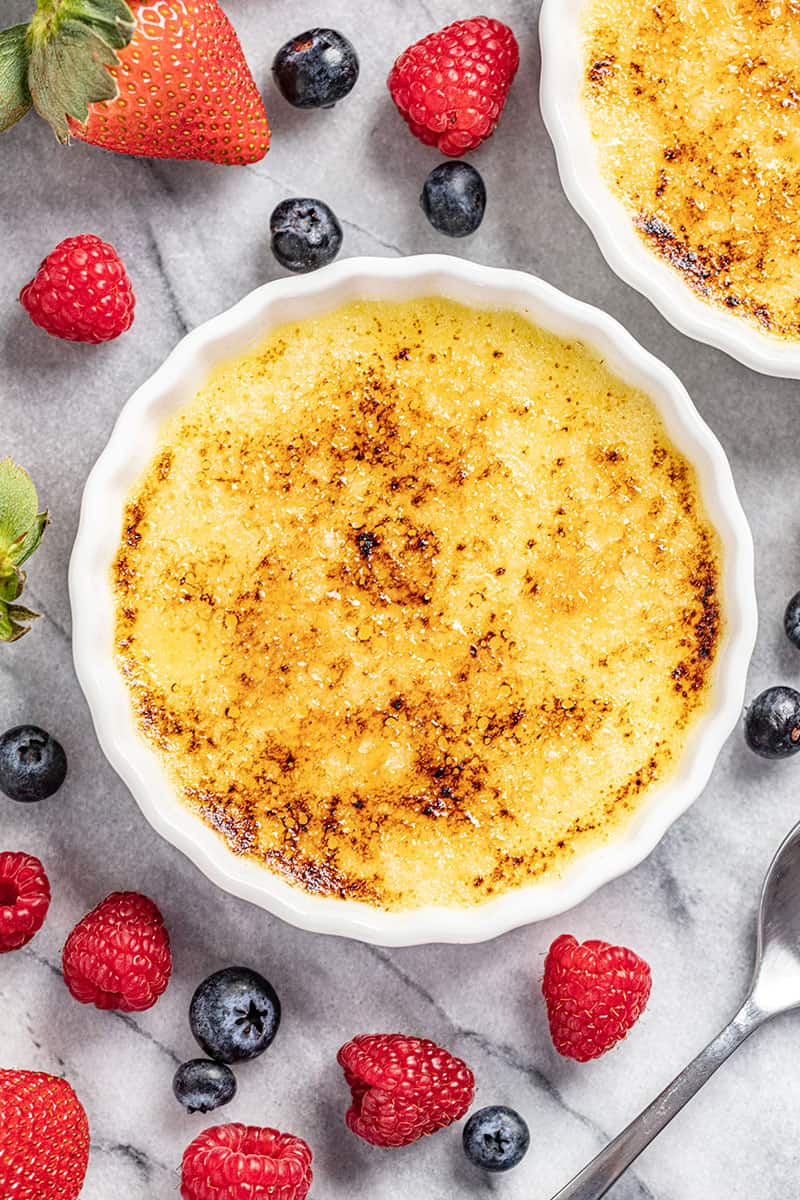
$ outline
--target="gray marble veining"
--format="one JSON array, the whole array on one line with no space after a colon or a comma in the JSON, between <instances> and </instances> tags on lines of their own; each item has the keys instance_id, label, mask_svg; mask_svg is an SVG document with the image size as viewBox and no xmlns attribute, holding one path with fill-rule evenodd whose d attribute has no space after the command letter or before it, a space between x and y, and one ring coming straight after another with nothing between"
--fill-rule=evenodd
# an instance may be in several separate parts
<instances>
[{"instance_id":1,"label":"gray marble veining","mask_svg":"<svg viewBox=\"0 0 800 1200\"><path fill-rule=\"evenodd\" d=\"M393 952L303 934L218 891L150 829L97 746L71 667L66 569L84 479L127 395L156 368L183 333L279 272L268 251L268 216L277 201L290 194L318 195L332 205L345 226L344 254L401 254L435 249L532 271L619 317L644 344L676 369L726 448L754 531L762 627L751 673L751 692L773 682L800 683L800 657L783 639L780 617L787 597L800 587L798 383L761 378L672 330L649 304L615 278L563 196L537 105L538 57L536 0L496 0L489 11L509 21L521 41L523 63L498 135L473 157L488 182L489 206L482 230L462 243L447 243L427 225L416 198L436 156L407 136L383 88L392 57L412 39L467 12L454 0L227 0L273 119L274 146L264 161L244 170L126 159L77 145L62 151L32 116L0 141L0 449L28 466L54 521L30 570L29 601L47 614L27 638L0 653L0 727L31 719L58 734L71 758L69 780L58 798L35 808L0 802L1 844L40 854L52 875L54 900L46 927L27 949L0 959L0 1064L64 1072L85 1100L94 1136L86 1199L166 1200L177 1195L181 1150L208 1118L184 1116L170 1094L175 1064L195 1051L185 1015L195 982L232 959L257 965L272 979L285 1005L280 1039L265 1057L239 1071L239 1096L220 1116L287 1128L306 1137L315 1151L315 1200L444 1200L502 1196L507 1200L547 1200L729 1018L749 973L752 925L760 879L775 847L799 814L800 764L757 762L733 736L704 795L642 866L566 916L476 947L433 946ZM778 1019L729 1063L612 1193L617 1200L780 1200L796 1186L800 1132L800 1024L792 1017ZM346 1094L334 1058L339 1044L355 1032L398 1028L435 1037L471 1062L479 1081L478 1101L512 1103L530 1122L533 1146L523 1166L505 1178L486 1180L467 1165L454 1130L397 1153L371 1149L342 1130ZM595 1064L579 1067L555 1056L536 992L544 951L564 929L628 943L650 959L655 977L651 1006L628 1043ZM59 976L59 951L73 922L109 890L138 887L159 902L173 937L174 983L153 1011L135 1016L103 1015L72 1003ZM103 348L67 345L34 330L13 298L43 255L64 235L94 230L115 243L130 267L139 303L132 333ZM361 52L362 74L354 94L331 112L297 113L277 97L268 74L273 53L287 37L312 24L337 25ZM25 17L27 0L6 0L8 22Z\"/></svg>"}]
</instances>

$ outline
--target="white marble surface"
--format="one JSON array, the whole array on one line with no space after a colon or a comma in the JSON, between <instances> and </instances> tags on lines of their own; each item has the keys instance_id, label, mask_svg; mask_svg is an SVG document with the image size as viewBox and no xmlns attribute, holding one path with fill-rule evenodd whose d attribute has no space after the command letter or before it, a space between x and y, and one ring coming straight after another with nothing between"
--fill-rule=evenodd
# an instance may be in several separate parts
<instances>
[{"instance_id":1,"label":"white marble surface","mask_svg":"<svg viewBox=\"0 0 800 1200\"><path fill-rule=\"evenodd\" d=\"M284 1026L270 1053L239 1071L240 1095L221 1117L282 1126L306 1137L315 1151L315 1200L444 1200L501 1195L508 1200L547 1200L729 1017L749 972L754 907L762 872L782 835L800 814L800 763L765 764L749 756L738 733L728 742L709 789L646 863L565 917L474 948L438 947L389 952L303 934L218 891L151 831L99 751L71 666L66 570L83 481L127 395L159 364L181 334L278 272L268 250L268 215L277 200L294 193L327 199L343 220L346 254L448 250L488 263L526 268L619 317L643 343L675 368L726 447L755 535L762 628L751 674L751 692L774 682L800 683L800 658L783 639L780 620L785 598L800 586L799 384L763 379L674 332L647 303L614 278L562 194L537 106L538 53L535 0L495 0L489 11L510 21L522 44L522 67L498 135L473 157L488 181L489 209L480 233L463 243L446 243L429 228L416 202L422 180L437 158L406 135L382 86L393 56L415 37L468 12L457 0L227 0L266 98L275 133L268 159L246 170L135 161L76 146L62 151L31 116L0 143L0 448L30 468L54 521L30 570L30 601L48 614L27 638L0 653L0 729L27 720L46 726L63 741L70 759L69 781L56 799L34 808L0 801L0 844L40 854L53 880L54 902L45 928L27 950L0 958L0 1064L66 1073L88 1107L94 1140L85 1199L165 1200L177 1195L177 1169L184 1146L208 1118L185 1116L170 1095L172 1070L195 1050L185 1017L194 984L207 973L233 960L258 965L274 983L285 1005ZM781 1200L796 1190L800 1125L800 1018L783 1018L746 1045L615 1189L616 1200ZM467 1059L477 1072L480 1103L506 1102L523 1111L532 1129L532 1149L523 1167L491 1182L466 1165L454 1130L403 1151L383 1152L360 1144L342 1128L346 1094L334 1060L339 1044L355 1032L397 1029L433 1036ZM650 959L655 981L650 1009L627 1044L594 1065L560 1061L551 1048L537 988L544 950L564 930L628 943ZM131 1018L84 1009L67 996L57 966L62 942L75 920L111 889L140 888L159 902L172 933L176 969L170 990L153 1011ZM92 230L114 241L129 264L140 303L133 332L104 348L71 346L34 330L13 298L41 258L61 236ZM352 37L362 56L357 90L333 112L298 113L281 102L268 79L272 54L285 38L314 23L333 24ZM6 20L23 19L27 0L5 0Z\"/></svg>"}]
</instances>

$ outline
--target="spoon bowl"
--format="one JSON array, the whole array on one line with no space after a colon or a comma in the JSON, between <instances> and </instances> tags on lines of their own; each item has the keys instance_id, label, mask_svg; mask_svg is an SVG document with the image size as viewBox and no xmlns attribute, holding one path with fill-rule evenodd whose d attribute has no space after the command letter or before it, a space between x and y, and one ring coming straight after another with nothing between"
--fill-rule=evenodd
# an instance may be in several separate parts
<instances>
[{"instance_id":1,"label":"spoon bowl","mask_svg":"<svg viewBox=\"0 0 800 1200\"><path fill-rule=\"evenodd\" d=\"M765 1017L800 1006L800 823L789 834L775 855L764 882L759 909L756 963L750 998Z\"/></svg>"}]
</instances>

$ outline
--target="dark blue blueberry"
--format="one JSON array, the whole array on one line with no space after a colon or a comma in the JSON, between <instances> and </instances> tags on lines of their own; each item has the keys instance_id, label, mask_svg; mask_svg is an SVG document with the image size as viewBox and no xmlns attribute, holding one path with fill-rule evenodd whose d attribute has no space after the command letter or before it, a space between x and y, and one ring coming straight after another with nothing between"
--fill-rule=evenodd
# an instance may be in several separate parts
<instances>
[{"instance_id":1,"label":"dark blue blueberry","mask_svg":"<svg viewBox=\"0 0 800 1200\"><path fill-rule=\"evenodd\" d=\"M352 44L334 29L315 28L298 35L284 44L276 54L272 69L277 86L286 100L296 108L331 107L349 93L355 85L359 72L359 62Z\"/></svg>"},{"instance_id":2,"label":"dark blue blueberry","mask_svg":"<svg viewBox=\"0 0 800 1200\"><path fill-rule=\"evenodd\" d=\"M216 1109L230 1102L236 1094L237 1086L235 1076L229 1067L221 1063L203 1059L195 1059L184 1063L177 1069L173 1081L173 1092L178 1101L191 1113L199 1112L206 1113Z\"/></svg>"},{"instance_id":3,"label":"dark blue blueberry","mask_svg":"<svg viewBox=\"0 0 800 1200\"><path fill-rule=\"evenodd\" d=\"M0 790L13 800L21 802L36 802L48 797L57 791L63 783L67 772L67 759L61 744L42 729L31 725L24 725L10 729L0 737Z\"/></svg>"},{"instance_id":4,"label":"dark blue blueberry","mask_svg":"<svg viewBox=\"0 0 800 1200\"><path fill-rule=\"evenodd\" d=\"M792 643L796 648L800 649L800 591L792 597L787 606L784 617L784 628L787 636Z\"/></svg>"},{"instance_id":5,"label":"dark blue blueberry","mask_svg":"<svg viewBox=\"0 0 800 1200\"><path fill-rule=\"evenodd\" d=\"M528 1151L530 1140L529 1129L523 1118L514 1109L504 1106L489 1106L478 1111L470 1117L463 1130L463 1146L468 1159L476 1166L488 1171L499 1172L506 1171L516 1167Z\"/></svg>"},{"instance_id":6,"label":"dark blue blueberry","mask_svg":"<svg viewBox=\"0 0 800 1200\"><path fill-rule=\"evenodd\" d=\"M790 756L800 751L800 692L785 686L777 686L765 690L752 703L745 714L745 738L751 749L765 758L781 758Z\"/></svg>"},{"instance_id":7,"label":"dark blue blueberry","mask_svg":"<svg viewBox=\"0 0 800 1200\"><path fill-rule=\"evenodd\" d=\"M190 1026L195 1039L209 1057L220 1062L229 1063L253 1058L264 1052L273 1041L280 1023L281 1009L279 998L270 983L255 971L242 967L229 967L212 974L198 986L191 1001L190 1012Z\"/></svg>"},{"instance_id":8,"label":"dark blue blueberry","mask_svg":"<svg viewBox=\"0 0 800 1200\"><path fill-rule=\"evenodd\" d=\"M272 251L279 263L292 272L299 273L310 272L331 262L337 255L342 243L342 229L334 213L325 203L315 199L293 198L280 202L273 211L270 221Z\"/></svg>"},{"instance_id":9,"label":"dark blue blueberry","mask_svg":"<svg viewBox=\"0 0 800 1200\"><path fill-rule=\"evenodd\" d=\"M434 168L426 179L420 199L421 205L429 221L437 231L452 237L463 237L474 233L482 222L486 204L486 189L481 176L477 170L465 161L445 162Z\"/></svg>"}]
</instances>

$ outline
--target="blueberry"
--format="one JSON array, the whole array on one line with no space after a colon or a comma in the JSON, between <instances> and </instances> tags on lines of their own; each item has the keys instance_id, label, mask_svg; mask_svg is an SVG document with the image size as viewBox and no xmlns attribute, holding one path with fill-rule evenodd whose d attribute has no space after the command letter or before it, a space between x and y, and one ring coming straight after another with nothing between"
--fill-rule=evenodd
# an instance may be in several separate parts
<instances>
[{"instance_id":1,"label":"blueberry","mask_svg":"<svg viewBox=\"0 0 800 1200\"><path fill-rule=\"evenodd\" d=\"M67 759L61 744L42 729L30 724L11 728L0 737L0 790L13 800L21 802L36 802L48 797L57 791L63 783L67 772Z\"/></svg>"},{"instance_id":2,"label":"blueberry","mask_svg":"<svg viewBox=\"0 0 800 1200\"><path fill-rule=\"evenodd\" d=\"M784 617L784 628L787 636L792 643L796 648L800 649L800 591L792 597L787 606Z\"/></svg>"},{"instance_id":3,"label":"blueberry","mask_svg":"<svg viewBox=\"0 0 800 1200\"><path fill-rule=\"evenodd\" d=\"M504 1106L489 1106L478 1111L470 1117L463 1130L463 1146L467 1157L476 1166L488 1171L503 1172L516 1167L528 1151L530 1140L529 1129L524 1119L514 1109Z\"/></svg>"},{"instance_id":4,"label":"blueberry","mask_svg":"<svg viewBox=\"0 0 800 1200\"><path fill-rule=\"evenodd\" d=\"M420 199L421 205L429 221L437 231L452 237L463 237L474 233L482 222L486 204L486 190L481 174L467 162L445 162L434 168L426 179Z\"/></svg>"},{"instance_id":5,"label":"blueberry","mask_svg":"<svg viewBox=\"0 0 800 1200\"><path fill-rule=\"evenodd\" d=\"M342 243L342 229L334 213L325 203L314 199L293 198L280 202L273 211L270 221L272 251L279 262L290 271L300 273L312 271L329 263L337 256Z\"/></svg>"},{"instance_id":6,"label":"blueberry","mask_svg":"<svg viewBox=\"0 0 800 1200\"><path fill-rule=\"evenodd\" d=\"M751 749L765 758L784 758L800 751L800 692L785 686L777 686L765 690L752 703L745 714L745 738Z\"/></svg>"},{"instance_id":7,"label":"blueberry","mask_svg":"<svg viewBox=\"0 0 800 1200\"><path fill-rule=\"evenodd\" d=\"M235 1095L237 1087L235 1076L229 1067L221 1063L203 1059L195 1059L184 1063L177 1069L173 1081L173 1092L178 1101L191 1113L199 1112L206 1113L216 1109L230 1102Z\"/></svg>"},{"instance_id":8,"label":"blueberry","mask_svg":"<svg viewBox=\"0 0 800 1200\"><path fill-rule=\"evenodd\" d=\"M211 975L198 986L191 1001L190 1024L195 1039L209 1057L220 1062L229 1063L253 1058L264 1052L273 1041L280 1023L281 1009L279 998L270 983L255 971L242 967L228 967Z\"/></svg>"},{"instance_id":9,"label":"blueberry","mask_svg":"<svg viewBox=\"0 0 800 1200\"><path fill-rule=\"evenodd\" d=\"M297 108L331 107L349 93L355 85L359 72L359 62L352 44L334 29L313 28L289 40L277 51L272 68L277 86L286 100Z\"/></svg>"}]
</instances>

